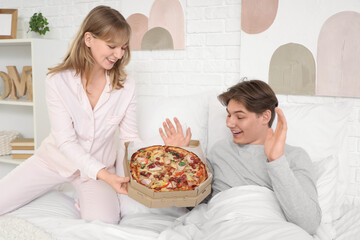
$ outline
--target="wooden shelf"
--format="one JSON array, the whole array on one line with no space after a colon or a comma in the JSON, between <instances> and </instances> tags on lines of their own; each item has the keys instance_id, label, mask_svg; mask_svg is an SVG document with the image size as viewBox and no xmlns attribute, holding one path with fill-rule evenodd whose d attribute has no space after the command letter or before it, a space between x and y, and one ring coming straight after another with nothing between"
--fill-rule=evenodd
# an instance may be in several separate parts
<instances>
[{"instance_id":1,"label":"wooden shelf","mask_svg":"<svg viewBox=\"0 0 360 240\"><path fill-rule=\"evenodd\" d=\"M0 163L8 163L18 165L24 161L26 160L24 159L12 159L11 155L3 155L5 156L0 156Z\"/></svg>"}]
</instances>

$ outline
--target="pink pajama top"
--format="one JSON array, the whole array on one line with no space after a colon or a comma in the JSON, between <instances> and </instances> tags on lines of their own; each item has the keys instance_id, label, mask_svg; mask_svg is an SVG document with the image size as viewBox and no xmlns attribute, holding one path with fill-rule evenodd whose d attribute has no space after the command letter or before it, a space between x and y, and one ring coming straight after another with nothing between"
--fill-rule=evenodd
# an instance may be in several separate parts
<instances>
[{"instance_id":1,"label":"pink pajama top","mask_svg":"<svg viewBox=\"0 0 360 240\"><path fill-rule=\"evenodd\" d=\"M113 167L116 159L116 146L115 131L119 128L119 136L121 141L132 141L138 138L136 122L136 109L135 82L130 79L126 80L122 89L111 91L111 84L108 76L106 77L107 83L94 109L92 109L86 93L81 82L80 73L77 77L74 70L68 70L49 76L46 82L46 99L51 129L49 136L44 140L35 155L40 158L57 171L64 177L70 176L79 169L82 178L89 178L96 179L97 174L100 169Z\"/></svg>"}]
</instances>

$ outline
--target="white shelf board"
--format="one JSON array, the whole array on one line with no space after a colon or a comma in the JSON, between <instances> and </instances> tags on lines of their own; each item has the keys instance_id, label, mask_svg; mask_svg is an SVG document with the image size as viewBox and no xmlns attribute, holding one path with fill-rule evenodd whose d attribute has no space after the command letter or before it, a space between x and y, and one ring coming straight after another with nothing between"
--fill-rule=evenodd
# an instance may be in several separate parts
<instances>
[{"instance_id":1,"label":"white shelf board","mask_svg":"<svg viewBox=\"0 0 360 240\"><path fill-rule=\"evenodd\" d=\"M18 165L24 161L26 159L12 159L11 155L2 155L4 156L0 156L0 163L8 163Z\"/></svg>"},{"instance_id":2,"label":"white shelf board","mask_svg":"<svg viewBox=\"0 0 360 240\"><path fill-rule=\"evenodd\" d=\"M27 45L31 45L32 39L1 39L0 41L0 45L2 44L6 44L8 46L14 46Z\"/></svg>"},{"instance_id":3,"label":"white shelf board","mask_svg":"<svg viewBox=\"0 0 360 240\"><path fill-rule=\"evenodd\" d=\"M29 101L25 99L12 100L10 99L2 99L1 101L0 99L0 104L8 105L12 105L27 106L34 106L33 101Z\"/></svg>"}]
</instances>

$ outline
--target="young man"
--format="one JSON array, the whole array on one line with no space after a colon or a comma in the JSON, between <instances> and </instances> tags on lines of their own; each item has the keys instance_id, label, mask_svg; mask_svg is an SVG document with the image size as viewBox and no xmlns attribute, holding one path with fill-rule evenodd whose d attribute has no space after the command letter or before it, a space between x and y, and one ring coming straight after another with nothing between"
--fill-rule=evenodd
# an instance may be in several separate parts
<instances>
[{"instance_id":1,"label":"young man","mask_svg":"<svg viewBox=\"0 0 360 240\"><path fill-rule=\"evenodd\" d=\"M228 114L226 121L227 126L232 133L233 139L221 139L210 152L207 160L213 174L213 189L212 196L231 187L246 185L257 185L269 188L274 192L288 221L298 225L311 234L315 234L321 220L321 210L319 206L314 174L311 161L308 155L302 148L285 145L287 126L284 114L278 107L278 100L269 85L262 81L256 80L239 82L218 97L221 103L226 106ZM190 140L190 133L188 128L187 137L183 136L180 123L175 119L177 131L168 119L163 124L166 134L160 128L160 133L166 145ZM278 119L275 133L271 127L276 112Z\"/></svg>"}]
</instances>

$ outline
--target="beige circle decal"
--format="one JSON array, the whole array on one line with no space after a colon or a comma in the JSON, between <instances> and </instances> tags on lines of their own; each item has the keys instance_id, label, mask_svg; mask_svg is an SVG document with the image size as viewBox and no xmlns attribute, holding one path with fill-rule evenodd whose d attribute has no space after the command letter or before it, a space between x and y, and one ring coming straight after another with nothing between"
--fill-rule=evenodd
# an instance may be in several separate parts
<instances>
[{"instance_id":1,"label":"beige circle decal","mask_svg":"<svg viewBox=\"0 0 360 240\"><path fill-rule=\"evenodd\" d=\"M269 84L277 94L309 95L315 95L315 61L313 55L307 48L302 45L294 43L290 43L281 46L275 51L271 59L269 71Z\"/></svg>"},{"instance_id":2,"label":"beige circle decal","mask_svg":"<svg viewBox=\"0 0 360 240\"><path fill-rule=\"evenodd\" d=\"M173 41L170 33L165 29L160 27L155 27L157 28L150 29L144 36L142 41L142 45L141 49L144 50L157 50L174 49Z\"/></svg>"}]
</instances>

